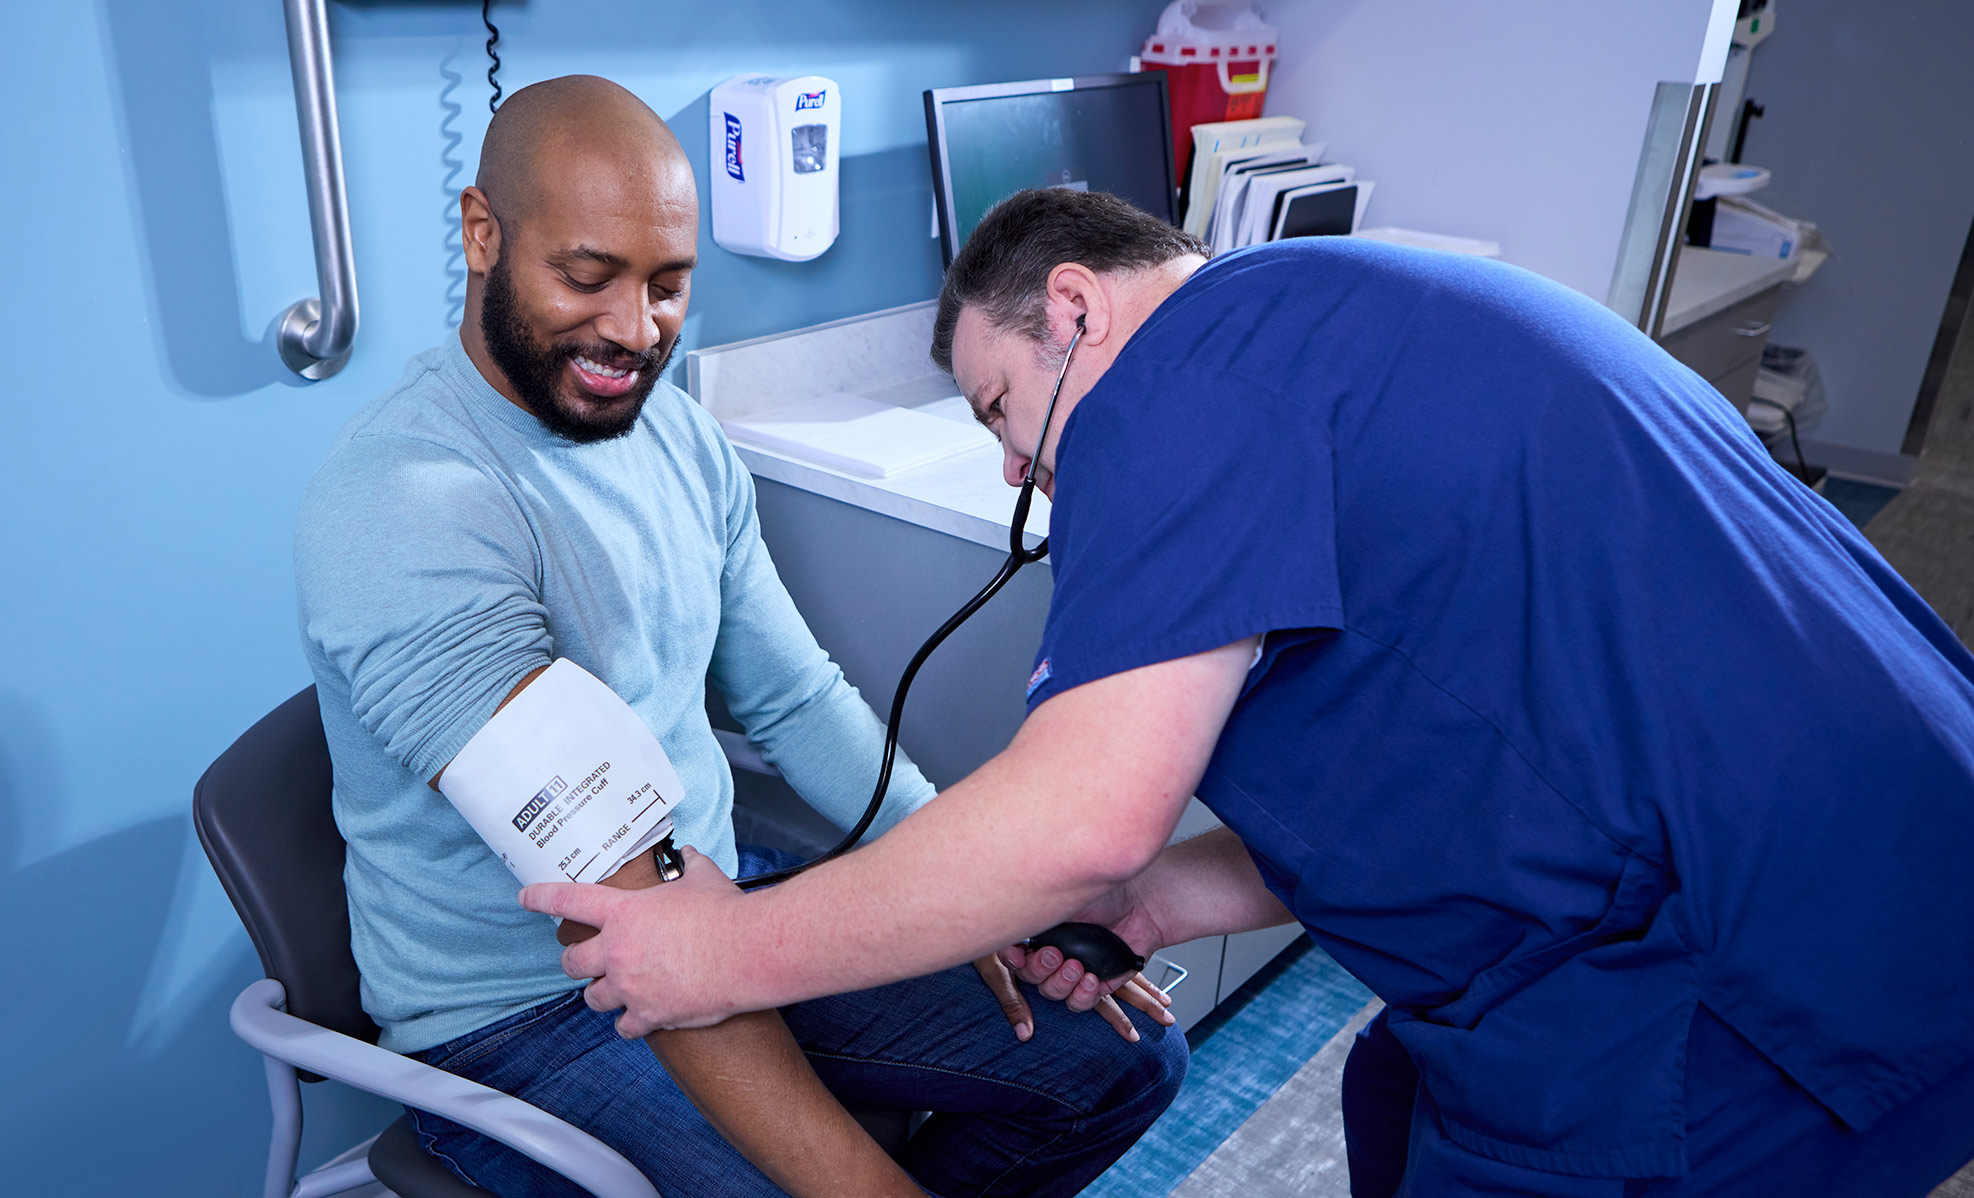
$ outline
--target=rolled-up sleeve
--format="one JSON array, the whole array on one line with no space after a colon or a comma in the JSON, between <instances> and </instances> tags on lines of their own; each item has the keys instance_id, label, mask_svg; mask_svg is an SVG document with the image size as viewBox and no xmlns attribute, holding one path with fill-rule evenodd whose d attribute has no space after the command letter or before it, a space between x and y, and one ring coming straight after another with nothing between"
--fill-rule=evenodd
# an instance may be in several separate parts
<instances>
[{"instance_id":1,"label":"rolled-up sleeve","mask_svg":"<svg viewBox=\"0 0 1974 1198\"><path fill-rule=\"evenodd\" d=\"M404 436L359 436L339 449L316 478L299 516L296 543L297 588L303 634L347 683L354 715L393 758L421 779L437 774L467 743L521 679L553 657L533 532L513 499L498 482L453 450Z\"/></svg>"}]
</instances>

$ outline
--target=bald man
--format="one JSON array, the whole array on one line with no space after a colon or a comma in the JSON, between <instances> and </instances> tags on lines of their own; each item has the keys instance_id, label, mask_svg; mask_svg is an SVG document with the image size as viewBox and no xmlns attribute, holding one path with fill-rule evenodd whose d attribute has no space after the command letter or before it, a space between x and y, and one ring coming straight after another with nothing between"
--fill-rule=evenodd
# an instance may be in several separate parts
<instances>
[{"instance_id":1,"label":"bald man","mask_svg":"<svg viewBox=\"0 0 1974 1198\"><path fill-rule=\"evenodd\" d=\"M704 709L707 681L794 789L841 827L855 822L876 776L882 729L807 630L776 576L756 527L751 479L709 417L660 375L676 347L697 259L698 211L692 171L665 123L628 92L599 78L574 77L533 85L508 98L489 128L476 183L460 197L468 295L459 337L414 359L399 384L354 416L308 488L295 545L300 622L335 766L335 816L349 847L345 873L363 1001L387 1047L524 1098L609 1142L672 1194L1074 1194L1119 1156L1170 1102L1186 1065L1185 1045L1155 992L1140 987L1096 1015L1029 999L998 961L698 1029L626 1041L562 974L555 925L516 906L514 877L436 789L450 760L557 657L582 665L635 711L678 771L686 797L672 813L676 839L733 876L760 873L792 859L734 841L731 778ZM460 1176L502 1194L580 1193L548 1169L451 1122L413 1111L423 1141ZM936 1112L893 1163L840 1104ZM874 835L931 799L932 787L903 762ZM623 867L611 885L650 886L658 873L648 854Z\"/></svg>"}]
</instances>

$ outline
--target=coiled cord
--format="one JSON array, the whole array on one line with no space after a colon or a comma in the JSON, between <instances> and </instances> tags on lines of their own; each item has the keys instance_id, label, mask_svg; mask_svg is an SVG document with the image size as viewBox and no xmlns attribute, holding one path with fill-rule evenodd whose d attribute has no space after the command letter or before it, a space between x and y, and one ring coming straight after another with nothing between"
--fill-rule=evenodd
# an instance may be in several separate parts
<instances>
[{"instance_id":1,"label":"coiled cord","mask_svg":"<svg viewBox=\"0 0 1974 1198\"><path fill-rule=\"evenodd\" d=\"M491 88L491 93L488 103L490 113L495 112L504 92L495 76L501 65L501 60L496 48L500 34L496 25L492 22L490 14L492 0L482 0L482 15L483 23L489 35L485 42L485 49L491 62L487 70L487 78Z\"/></svg>"}]
</instances>

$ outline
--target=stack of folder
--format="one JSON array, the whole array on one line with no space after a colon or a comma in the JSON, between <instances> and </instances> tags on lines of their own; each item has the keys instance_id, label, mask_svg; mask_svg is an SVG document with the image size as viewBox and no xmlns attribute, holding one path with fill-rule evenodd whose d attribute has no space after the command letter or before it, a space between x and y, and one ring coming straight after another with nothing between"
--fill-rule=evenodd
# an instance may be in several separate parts
<instances>
[{"instance_id":1,"label":"stack of folder","mask_svg":"<svg viewBox=\"0 0 1974 1198\"><path fill-rule=\"evenodd\" d=\"M1269 117L1193 125L1194 150L1185 187L1183 228L1206 241L1214 253L1286 237L1351 233L1358 227L1375 184L1357 179L1354 168L1321 162L1325 143L1303 143L1304 121L1290 117Z\"/></svg>"}]
</instances>

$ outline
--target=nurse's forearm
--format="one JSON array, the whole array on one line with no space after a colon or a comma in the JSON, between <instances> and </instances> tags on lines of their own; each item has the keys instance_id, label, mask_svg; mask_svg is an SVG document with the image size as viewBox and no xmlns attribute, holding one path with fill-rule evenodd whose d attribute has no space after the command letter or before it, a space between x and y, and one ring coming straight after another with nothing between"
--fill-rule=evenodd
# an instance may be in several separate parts
<instances>
[{"instance_id":1,"label":"nurse's forearm","mask_svg":"<svg viewBox=\"0 0 1974 1198\"><path fill-rule=\"evenodd\" d=\"M1031 714L1008 749L873 844L739 903L742 913L723 928L722 961L740 973L730 1009L757 1009L910 977L971 960L1058 923L1141 872L1158 857L1201 775L1252 657L1252 640L1092 682L1053 698Z\"/></svg>"},{"instance_id":2,"label":"nurse's forearm","mask_svg":"<svg viewBox=\"0 0 1974 1198\"><path fill-rule=\"evenodd\" d=\"M1007 750L874 843L763 891L742 895L704 857L689 852L683 878L630 897L569 883L528 887L521 899L530 909L603 927L596 941L567 949L563 967L574 978L592 978L588 1001L598 1010L625 1008L618 1027L628 1034L707 1024L728 1016L907 978L970 961L1071 916L1141 872L1158 857L1206 765L1253 656L1253 639L1084 684L1037 707Z\"/></svg>"},{"instance_id":3,"label":"nurse's forearm","mask_svg":"<svg viewBox=\"0 0 1974 1198\"><path fill-rule=\"evenodd\" d=\"M1204 936L1235 933L1282 925L1296 921L1292 913L1265 885L1247 850L1233 830L1222 827L1167 848L1128 888L1144 906L1145 913L1160 930L1165 944L1174 944Z\"/></svg>"},{"instance_id":4,"label":"nurse's forearm","mask_svg":"<svg viewBox=\"0 0 1974 1198\"><path fill-rule=\"evenodd\" d=\"M872 844L746 900L746 917L730 930L750 943L727 958L750 975L743 984L747 1007L778 1005L808 997L882 984L968 962L1061 921L1133 873L1151 857L1167 831L1154 828L1149 851L1132 847L1149 839L1120 830L1106 837L1107 821L1053 788L1016 752L997 758Z\"/></svg>"}]
</instances>

